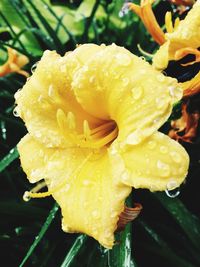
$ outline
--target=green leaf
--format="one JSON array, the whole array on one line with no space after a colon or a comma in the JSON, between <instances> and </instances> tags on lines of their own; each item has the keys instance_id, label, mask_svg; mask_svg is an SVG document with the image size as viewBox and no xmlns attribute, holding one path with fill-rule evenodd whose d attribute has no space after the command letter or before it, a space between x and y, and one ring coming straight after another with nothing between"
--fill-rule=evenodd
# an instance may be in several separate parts
<instances>
[{"instance_id":1,"label":"green leaf","mask_svg":"<svg viewBox=\"0 0 200 267\"><path fill-rule=\"evenodd\" d=\"M18 153L17 148L12 148L14 149L11 149L7 155L0 161L0 172L1 172L8 166L17 158L18 158L19 154Z\"/></svg>"},{"instance_id":2,"label":"green leaf","mask_svg":"<svg viewBox=\"0 0 200 267\"><path fill-rule=\"evenodd\" d=\"M116 240L117 244L115 245L114 245L113 249L108 252L109 254L109 259L108 259L110 267L136 267L131 259L131 248L132 250L131 244L132 238L131 227L131 223L127 224L125 230L117 234L116 235ZM131 205L131 196L130 196L127 201L129 205L130 203Z\"/></svg>"},{"instance_id":3,"label":"green leaf","mask_svg":"<svg viewBox=\"0 0 200 267\"><path fill-rule=\"evenodd\" d=\"M155 196L160 202L168 211L183 230L187 236L198 250L200 250L200 222L198 218L192 214L178 198L174 199L175 198L172 199L166 196L165 194L161 193L156 193Z\"/></svg>"},{"instance_id":4,"label":"green leaf","mask_svg":"<svg viewBox=\"0 0 200 267\"><path fill-rule=\"evenodd\" d=\"M62 267L69 267L73 261L74 259L77 255L82 247L84 246L87 239L87 236L85 235L79 235L81 236L77 237L71 248L67 254L61 266Z\"/></svg>"},{"instance_id":5,"label":"green leaf","mask_svg":"<svg viewBox=\"0 0 200 267\"><path fill-rule=\"evenodd\" d=\"M37 246L41 240L51 224L54 219L57 212L59 208L57 204L54 204L53 208L51 209L47 218L41 229L41 230L37 236L36 236L34 241L23 260L19 266L19 267L23 267L25 263L26 263L28 259L32 254L34 250Z\"/></svg>"},{"instance_id":6,"label":"green leaf","mask_svg":"<svg viewBox=\"0 0 200 267\"><path fill-rule=\"evenodd\" d=\"M176 254L161 237L150 227L147 223L140 219L138 219L139 223L140 223L151 238L156 242L158 246L157 249L153 250L153 252L163 257L174 266L189 267L196 267L182 257Z\"/></svg>"}]
</instances>

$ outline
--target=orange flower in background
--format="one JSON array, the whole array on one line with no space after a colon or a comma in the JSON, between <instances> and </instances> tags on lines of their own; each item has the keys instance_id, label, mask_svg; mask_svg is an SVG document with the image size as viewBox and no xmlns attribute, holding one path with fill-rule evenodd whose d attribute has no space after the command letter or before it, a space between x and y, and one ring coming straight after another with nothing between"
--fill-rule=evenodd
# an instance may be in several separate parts
<instances>
[{"instance_id":1,"label":"orange flower in background","mask_svg":"<svg viewBox=\"0 0 200 267\"><path fill-rule=\"evenodd\" d=\"M7 62L0 66L0 77L7 75L7 74L15 72L25 76L26 77L30 76L29 75L29 73L21 69L29 62L29 59L24 55L18 54L16 50L13 49L8 47L8 57Z\"/></svg>"},{"instance_id":2,"label":"orange flower in background","mask_svg":"<svg viewBox=\"0 0 200 267\"><path fill-rule=\"evenodd\" d=\"M159 45L163 45L161 44L165 43L165 36L156 19L154 14L152 10L152 2L153 4L154 0L141 0L140 6L133 3L126 3L125 5L129 7L129 9L137 14L141 19L148 31L154 39Z\"/></svg>"},{"instance_id":3,"label":"orange flower in background","mask_svg":"<svg viewBox=\"0 0 200 267\"><path fill-rule=\"evenodd\" d=\"M180 144L158 131L160 127L168 118L172 110L172 105L182 97L182 92L176 80L165 76L143 60L132 54L124 48L114 45L108 46L103 45L85 44L61 57L54 51L46 51L37 66L36 70L21 90L15 96L17 105L16 110L25 123L29 133L23 138L18 145L22 167L26 173L30 182L34 183L44 179L49 191L41 193L26 192L26 197L43 197L52 195L61 207L63 217L62 224L63 230L67 232L80 232L88 234L98 240L104 247L112 248L114 241L114 233L117 228L123 228L125 223L130 220L130 210L125 209L124 203L133 188L146 188L152 191L170 190L179 186L186 177L189 161L187 153Z\"/></svg>"}]
</instances>

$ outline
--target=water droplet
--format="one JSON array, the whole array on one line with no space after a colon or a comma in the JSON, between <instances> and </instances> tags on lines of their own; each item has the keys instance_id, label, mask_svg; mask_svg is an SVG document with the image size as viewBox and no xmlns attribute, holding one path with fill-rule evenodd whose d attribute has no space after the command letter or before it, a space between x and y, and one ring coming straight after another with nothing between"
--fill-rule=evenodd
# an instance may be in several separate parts
<instances>
[{"instance_id":1,"label":"water droplet","mask_svg":"<svg viewBox=\"0 0 200 267\"><path fill-rule=\"evenodd\" d=\"M141 136L143 135L140 133L136 130L136 131L128 135L128 137L126 139L126 143L130 145L134 145L139 144L142 140Z\"/></svg>"},{"instance_id":2,"label":"water droplet","mask_svg":"<svg viewBox=\"0 0 200 267\"><path fill-rule=\"evenodd\" d=\"M130 173L126 170L122 172L124 173L121 174L121 177L122 181L126 182L129 178L130 177Z\"/></svg>"},{"instance_id":3,"label":"water droplet","mask_svg":"<svg viewBox=\"0 0 200 267\"><path fill-rule=\"evenodd\" d=\"M156 146L156 142L152 140L147 143L147 144L150 149L154 149Z\"/></svg>"},{"instance_id":4,"label":"water droplet","mask_svg":"<svg viewBox=\"0 0 200 267\"><path fill-rule=\"evenodd\" d=\"M41 138L42 134L40 131L36 131L38 132L35 132L35 137L40 138Z\"/></svg>"},{"instance_id":5,"label":"water droplet","mask_svg":"<svg viewBox=\"0 0 200 267\"><path fill-rule=\"evenodd\" d=\"M110 217L113 218L114 218L119 214L115 211L111 212L111 213Z\"/></svg>"},{"instance_id":6,"label":"water droplet","mask_svg":"<svg viewBox=\"0 0 200 267\"><path fill-rule=\"evenodd\" d=\"M181 99L183 92L182 88L174 86L170 86L168 87L170 96L172 96L177 102L180 98Z\"/></svg>"},{"instance_id":7,"label":"water droplet","mask_svg":"<svg viewBox=\"0 0 200 267\"><path fill-rule=\"evenodd\" d=\"M139 87L136 87L131 90L133 98L136 100L140 99L143 93L143 89L140 85Z\"/></svg>"},{"instance_id":8,"label":"water droplet","mask_svg":"<svg viewBox=\"0 0 200 267\"><path fill-rule=\"evenodd\" d=\"M164 82L165 78L164 75L160 74L159 73L156 77L159 82Z\"/></svg>"},{"instance_id":9,"label":"water droplet","mask_svg":"<svg viewBox=\"0 0 200 267\"><path fill-rule=\"evenodd\" d=\"M31 74L32 72L32 75L37 67L38 62L39 63L39 61L35 63L31 68Z\"/></svg>"},{"instance_id":10,"label":"water droplet","mask_svg":"<svg viewBox=\"0 0 200 267\"><path fill-rule=\"evenodd\" d=\"M160 109L164 108L165 104L166 106L166 101L164 97L160 97L156 98L156 105L158 109Z\"/></svg>"},{"instance_id":11,"label":"water droplet","mask_svg":"<svg viewBox=\"0 0 200 267\"><path fill-rule=\"evenodd\" d=\"M31 197L30 196L28 191L25 191L23 196L23 200L27 202L29 201Z\"/></svg>"},{"instance_id":12,"label":"water droplet","mask_svg":"<svg viewBox=\"0 0 200 267\"><path fill-rule=\"evenodd\" d=\"M129 78L123 78L122 81L123 85L126 86L129 84Z\"/></svg>"},{"instance_id":13,"label":"water droplet","mask_svg":"<svg viewBox=\"0 0 200 267\"><path fill-rule=\"evenodd\" d=\"M160 148L160 152L164 154L166 154L168 152L168 148L165 146L161 146Z\"/></svg>"},{"instance_id":14,"label":"water droplet","mask_svg":"<svg viewBox=\"0 0 200 267\"><path fill-rule=\"evenodd\" d=\"M83 185L86 186L90 185L91 181L90 183L90 180L83 180Z\"/></svg>"},{"instance_id":15,"label":"water droplet","mask_svg":"<svg viewBox=\"0 0 200 267\"><path fill-rule=\"evenodd\" d=\"M63 73L64 72L66 72L66 65L64 64L63 63L60 67L60 71Z\"/></svg>"},{"instance_id":16,"label":"water droplet","mask_svg":"<svg viewBox=\"0 0 200 267\"><path fill-rule=\"evenodd\" d=\"M117 53L115 57L118 63L123 66L127 66L131 63L131 59L129 55L124 53Z\"/></svg>"},{"instance_id":17,"label":"water droplet","mask_svg":"<svg viewBox=\"0 0 200 267\"><path fill-rule=\"evenodd\" d=\"M48 89L48 95L49 97L53 97L54 95L54 89L52 84L51 84Z\"/></svg>"},{"instance_id":18,"label":"water droplet","mask_svg":"<svg viewBox=\"0 0 200 267\"><path fill-rule=\"evenodd\" d=\"M129 7L127 3L125 3L119 12L119 14L118 14L120 18L124 17L127 13L128 15L129 9Z\"/></svg>"},{"instance_id":19,"label":"water droplet","mask_svg":"<svg viewBox=\"0 0 200 267\"><path fill-rule=\"evenodd\" d=\"M161 176L165 177L169 175L170 173L170 169L169 165L159 160L157 162L157 167L161 172Z\"/></svg>"},{"instance_id":20,"label":"water droplet","mask_svg":"<svg viewBox=\"0 0 200 267\"><path fill-rule=\"evenodd\" d=\"M177 182L174 180L170 180L167 185L167 189L165 191L168 197L173 198L177 197L180 193L180 190L179 190Z\"/></svg>"},{"instance_id":21,"label":"water droplet","mask_svg":"<svg viewBox=\"0 0 200 267\"><path fill-rule=\"evenodd\" d=\"M143 61L147 61L146 60L144 56L140 56L140 57Z\"/></svg>"},{"instance_id":22,"label":"water droplet","mask_svg":"<svg viewBox=\"0 0 200 267\"><path fill-rule=\"evenodd\" d=\"M100 216L98 211L97 210L93 210L95 211L92 211L92 215L94 219L95 217L97 220Z\"/></svg>"},{"instance_id":23,"label":"water droplet","mask_svg":"<svg viewBox=\"0 0 200 267\"><path fill-rule=\"evenodd\" d=\"M170 154L174 162L179 163L180 163L182 159L179 153L178 153L174 151L170 152Z\"/></svg>"},{"instance_id":24,"label":"water droplet","mask_svg":"<svg viewBox=\"0 0 200 267\"><path fill-rule=\"evenodd\" d=\"M13 115L16 117L19 117L20 115L20 111L18 106L16 106L13 111Z\"/></svg>"},{"instance_id":25,"label":"water droplet","mask_svg":"<svg viewBox=\"0 0 200 267\"><path fill-rule=\"evenodd\" d=\"M22 88L18 89L16 93L14 95L15 100L18 100L20 98L21 94L20 91L21 93L21 89Z\"/></svg>"}]
</instances>

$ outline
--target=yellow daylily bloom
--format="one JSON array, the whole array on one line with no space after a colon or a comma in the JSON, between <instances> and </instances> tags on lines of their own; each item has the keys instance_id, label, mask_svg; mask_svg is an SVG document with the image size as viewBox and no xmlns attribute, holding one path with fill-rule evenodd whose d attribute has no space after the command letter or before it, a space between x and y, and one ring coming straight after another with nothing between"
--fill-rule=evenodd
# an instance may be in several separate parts
<instances>
[{"instance_id":1,"label":"yellow daylily bloom","mask_svg":"<svg viewBox=\"0 0 200 267\"><path fill-rule=\"evenodd\" d=\"M176 80L165 76L143 60L132 54L124 48L113 45L107 46L103 45L85 44L68 53L61 57L54 51L46 51L37 66L36 70L20 91L16 93L17 111L25 123L29 133L19 142L18 147L22 167L26 173L29 181L34 183L44 179L48 187L48 192L44 193L27 192L26 195L30 197L44 197L51 194L61 207L63 217L62 224L63 230L67 232L80 232L88 234L99 241L104 247L112 248L120 214L124 211L124 203L133 188L147 188L153 191L171 189L179 186L183 181L187 173L189 160L186 152L182 146L167 136L157 131L170 115L173 103L183 96Z\"/></svg>"},{"instance_id":2,"label":"yellow daylily bloom","mask_svg":"<svg viewBox=\"0 0 200 267\"><path fill-rule=\"evenodd\" d=\"M21 69L24 66L29 62L29 59L24 55L18 54L16 50L13 49L8 47L8 57L7 62L0 66L0 77L4 76L10 73L14 72L18 73L27 77L29 76L28 72L25 71Z\"/></svg>"},{"instance_id":3,"label":"yellow daylily bloom","mask_svg":"<svg viewBox=\"0 0 200 267\"><path fill-rule=\"evenodd\" d=\"M184 20L181 20L176 28L171 32L166 33L165 36L166 42L162 45L154 56L153 60L153 64L157 69L161 70L167 68L168 62L171 60L178 60L189 54L192 54L196 56L195 60L184 65L193 64L200 61L200 53L198 49L200 46L200 0L197 0L190 11L188 13Z\"/></svg>"}]
</instances>

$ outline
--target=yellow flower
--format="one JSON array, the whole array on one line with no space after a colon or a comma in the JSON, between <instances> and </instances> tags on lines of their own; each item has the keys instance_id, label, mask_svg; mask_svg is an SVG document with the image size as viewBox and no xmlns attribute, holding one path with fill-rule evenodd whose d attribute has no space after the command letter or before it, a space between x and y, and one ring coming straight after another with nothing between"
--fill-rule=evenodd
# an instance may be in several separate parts
<instances>
[{"instance_id":1,"label":"yellow flower","mask_svg":"<svg viewBox=\"0 0 200 267\"><path fill-rule=\"evenodd\" d=\"M153 64L157 69L161 70L166 68L170 60L178 60L189 54L195 55L195 60L184 65L188 65L193 64L200 61L200 52L198 49L200 46L200 0L197 0L190 11L188 13L185 19L180 21L172 31L165 34L166 41L160 48L155 55L153 59ZM167 21L166 26L171 24L168 18Z\"/></svg>"},{"instance_id":2,"label":"yellow flower","mask_svg":"<svg viewBox=\"0 0 200 267\"><path fill-rule=\"evenodd\" d=\"M15 72L25 76L27 77L30 75L25 71L20 69L26 65L29 61L27 57L23 55L19 55L16 50L9 48L8 49L8 58L6 63L0 66L0 77L4 76L10 73Z\"/></svg>"},{"instance_id":3,"label":"yellow flower","mask_svg":"<svg viewBox=\"0 0 200 267\"><path fill-rule=\"evenodd\" d=\"M143 60L135 56L125 49L114 44L110 46L89 44L84 44L62 57L55 52L46 51L33 74L21 90L15 95L17 106L17 111L25 123L29 133L21 140L18 146L22 166L30 181L34 183L44 178L49 190L47 193L35 193L27 192L27 196L34 197L43 197L51 194L61 207L63 216L62 227L65 232L83 232L95 238L105 247L112 248L114 241L114 233L117 227L119 216L124 209L124 202L133 188L147 188L153 191L171 189L180 185L186 176L188 168L188 156L183 147L176 142L157 130L167 119L171 112L173 103L181 98L183 92L178 87L176 79L166 77Z\"/></svg>"}]
</instances>

